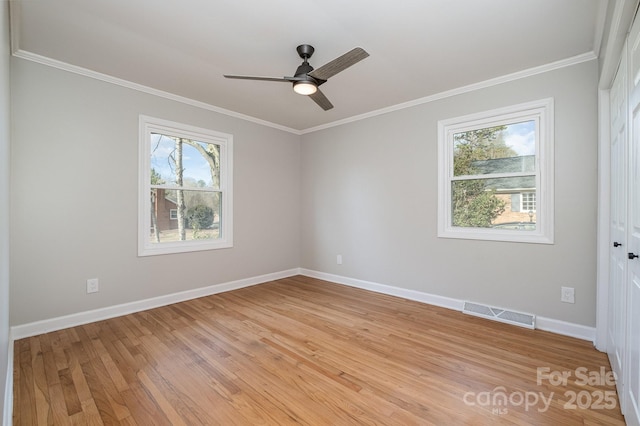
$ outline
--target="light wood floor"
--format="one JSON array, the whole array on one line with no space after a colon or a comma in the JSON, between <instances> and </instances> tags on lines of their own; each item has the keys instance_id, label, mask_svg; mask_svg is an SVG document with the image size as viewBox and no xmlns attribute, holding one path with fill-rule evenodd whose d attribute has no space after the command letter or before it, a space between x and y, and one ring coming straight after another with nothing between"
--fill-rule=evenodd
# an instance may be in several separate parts
<instances>
[{"instance_id":1,"label":"light wood floor","mask_svg":"<svg viewBox=\"0 0 640 426\"><path fill-rule=\"evenodd\" d=\"M427 305L299 276L15 341L14 361L14 425L48 424L229 425L464 425L522 424L533 425L623 425L614 386L600 385L610 368L606 355L596 351L589 342L502 324ZM557 379L562 371L570 372L565 385L552 386L548 378ZM538 382L538 368L549 373ZM584 383L588 373L592 383Z\"/></svg>"}]
</instances>

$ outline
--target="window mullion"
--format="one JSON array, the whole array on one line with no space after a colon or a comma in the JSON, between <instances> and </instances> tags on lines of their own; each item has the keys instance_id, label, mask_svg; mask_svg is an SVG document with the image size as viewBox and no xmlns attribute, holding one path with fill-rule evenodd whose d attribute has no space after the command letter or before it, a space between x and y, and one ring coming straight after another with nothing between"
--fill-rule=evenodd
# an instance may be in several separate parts
<instances>
[{"instance_id":1,"label":"window mullion","mask_svg":"<svg viewBox=\"0 0 640 426\"><path fill-rule=\"evenodd\" d=\"M494 173L490 174L470 175L454 176L449 179L452 181L477 180L500 178L519 177L523 177L536 176L537 174L533 172L514 172L510 173Z\"/></svg>"},{"instance_id":2,"label":"window mullion","mask_svg":"<svg viewBox=\"0 0 640 426\"><path fill-rule=\"evenodd\" d=\"M224 192L220 189L205 188L197 187L192 187L164 185L150 185L150 189L154 189L177 190L189 191L212 192L221 193Z\"/></svg>"}]
</instances>

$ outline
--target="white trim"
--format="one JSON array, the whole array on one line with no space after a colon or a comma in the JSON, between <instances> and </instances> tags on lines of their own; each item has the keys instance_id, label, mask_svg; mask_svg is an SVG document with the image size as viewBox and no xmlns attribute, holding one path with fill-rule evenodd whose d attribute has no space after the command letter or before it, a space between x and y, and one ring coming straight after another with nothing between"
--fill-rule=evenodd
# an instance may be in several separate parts
<instances>
[{"instance_id":1,"label":"white trim","mask_svg":"<svg viewBox=\"0 0 640 426\"><path fill-rule=\"evenodd\" d=\"M275 280L294 276L299 274L299 269L292 269L238 280L156 297L127 303L58 317L11 327L13 339L20 339L58 330L138 312L168 305L197 298L247 287Z\"/></svg>"},{"instance_id":2,"label":"white trim","mask_svg":"<svg viewBox=\"0 0 640 426\"><path fill-rule=\"evenodd\" d=\"M589 341L594 342L596 334L596 328L549 318L536 316L536 328L545 331Z\"/></svg>"},{"instance_id":3,"label":"white trim","mask_svg":"<svg viewBox=\"0 0 640 426\"><path fill-rule=\"evenodd\" d=\"M17 1L8 1L7 5L9 9L9 13L10 45L10 50L13 55L19 50L19 35L21 32L21 20L22 8L21 2Z\"/></svg>"},{"instance_id":4,"label":"white trim","mask_svg":"<svg viewBox=\"0 0 640 426\"><path fill-rule=\"evenodd\" d=\"M447 297L386 285L327 273L301 268L300 274L306 276L358 288L375 292L399 297L445 308L462 311L464 301Z\"/></svg>"},{"instance_id":5,"label":"white trim","mask_svg":"<svg viewBox=\"0 0 640 426\"><path fill-rule=\"evenodd\" d=\"M596 15L596 22L594 35L593 46L593 52L597 52L599 53L602 46L603 39L606 22L606 17L608 5L608 0L599 0L599 4L598 11Z\"/></svg>"},{"instance_id":6,"label":"white trim","mask_svg":"<svg viewBox=\"0 0 640 426\"><path fill-rule=\"evenodd\" d=\"M597 59L597 56L592 51L561 60L476 83L458 88L445 91L410 101L306 129L298 130L254 117L174 94L90 70L26 51L18 49L18 40L13 40L13 55L19 58L102 81L189 105L280 130L294 134L301 135L342 125L393 112L474 91L533 76L539 74L575 65ZM18 21L17 17L11 19L11 23Z\"/></svg>"},{"instance_id":7,"label":"white trim","mask_svg":"<svg viewBox=\"0 0 640 426\"><path fill-rule=\"evenodd\" d=\"M604 53L604 59L601 65L599 88L606 90L610 89L616 73L623 51L623 47L635 15L636 8L638 7L639 0L617 0L615 3Z\"/></svg>"},{"instance_id":8,"label":"white trim","mask_svg":"<svg viewBox=\"0 0 640 426\"><path fill-rule=\"evenodd\" d=\"M554 244L554 102L553 97L471 114L463 116L438 120L438 221L437 236L441 238L453 238L530 243ZM507 124L517 123L521 121L536 121L536 166L534 171L525 175L535 175L536 185L536 201L537 221L535 230L527 231L487 228L471 228L454 226L452 222L452 205L451 194L452 182L459 179L453 176L453 139L455 133ZM521 173L478 175L477 178L486 178L523 175ZM462 176L466 179L476 178L476 176Z\"/></svg>"},{"instance_id":9,"label":"white trim","mask_svg":"<svg viewBox=\"0 0 640 426\"><path fill-rule=\"evenodd\" d=\"M301 268L300 269L300 274L306 276L358 288L399 297L441 307L458 311L462 311L464 304L464 300L456 299L427 293L414 290L410 290L372 282ZM536 329L547 331L558 334L576 338L593 342L595 337L595 328L554 319L542 317L536 315Z\"/></svg>"},{"instance_id":10,"label":"white trim","mask_svg":"<svg viewBox=\"0 0 640 426\"><path fill-rule=\"evenodd\" d=\"M10 98L11 84L10 58L9 53L13 38L13 34L10 22L12 13L17 13L18 5L13 2L4 1L0 6L0 39L2 44L0 64L0 87L2 87L0 124L0 187L0 278L2 290L0 290L0 309L2 342L1 349L3 353L7 357L0 367L0 371L4 371L5 379L4 383L0 382L0 386L3 386L3 401L0 407L0 424L7 426L12 425L13 403L13 341L9 326L10 322L9 312L10 306L10 289L11 285L10 272L11 257L10 243L12 231L11 226L11 211L10 204L11 182L10 178L11 172L11 102Z\"/></svg>"},{"instance_id":11,"label":"white trim","mask_svg":"<svg viewBox=\"0 0 640 426\"><path fill-rule=\"evenodd\" d=\"M562 60L491 79L454 89L438 93L425 97L370 112L303 130L299 133L305 134L334 127L401 110L470 92L495 86L505 83L533 76L597 59L597 55L592 52L589 52Z\"/></svg>"},{"instance_id":12,"label":"white trim","mask_svg":"<svg viewBox=\"0 0 640 426\"><path fill-rule=\"evenodd\" d=\"M302 275L375 292L399 297L449 309L461 311L464 304L464 300L396 287L378 283L321 272L304 268L293 268L291 269L185 291L127 303L34 322L11 327L10 336L11 348L13 341L49 332L103 320L185 301L197 298L239 289L297 275ZM537 316L537 328L555 333L592 341L594 337L595 328Z\"/></svg>"},{"instance_id":13,"label":"white trim","mask_svg":"<svg viewBox=\"0 0 640 426\"><path fill-rule=\"evenodd\" d=\"M610 122L610 89L606 90L599 90L598 103L598 125L599 129L598 152L598 181L597 186L598 192L597 211L596 246L596 326L595 345L598 350L607 352L608 315L610 267L609 263L610 243L610 187L611 183Z\"/></svg>"},{"instance_id":14,"label":"white trim","mask_svg":"<svg viewBox=\"0 0 640 426\"><path fill-rule=\"evenodd\" d=\"M26 51L21 50L17 50L12 53L16 57L80 75L109 83L174 101L206 110L211 111L276 129L299 135L302 134L298 130L229 110L206 103L181 96L125 80L53 59ZM20 3L13 0L11 3Z\"/></svg>"},{"instance_id":15,"label":"white trim","mask_svg":"<svg viewBox=\"0 0 640 426\"><path fill-rule=\"evenodd\" d=\"M14 356L14 352L13 348L15 339L10 331L9 336L9 340L7 360L7 368L4 398L4 410L2 422L3 426L12 426L13 402L13 378Z\"/></svg>"}]
</instances>

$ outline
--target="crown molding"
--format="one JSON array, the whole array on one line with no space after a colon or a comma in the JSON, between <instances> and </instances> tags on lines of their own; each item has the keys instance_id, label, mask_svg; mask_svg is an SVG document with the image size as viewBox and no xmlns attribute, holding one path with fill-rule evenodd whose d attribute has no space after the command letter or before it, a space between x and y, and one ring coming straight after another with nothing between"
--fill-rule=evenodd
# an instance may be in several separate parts
<instances>
[{"instance_id":1,"label":"crown molding","mask_svg":"<svg viewBox=\"0 0 640 426\"><path fill-rule=\"evenodd\" d=\"M72 73L109 83L156 96L225 115L268 127L299 135L302 133L298 130L271 122L216 106L200 101L167 92L122 79L57 60L44 56L18 49L13 52L13 56Z\"/></svg>"},{"instance_id":2,"label":"crown molding","mask_svg":"<svg viewBox=\"0 0 640 426\"><path fill-rule=\"evenodd\" d=\"M125 80L26 51L19 48L19 35L20 9L19 2L10 1L10 8L11 48L14 56L26 60L131 89L225 115L297 135L302 135L358 121L450 97L524 78L597 59L597 54L593 51L547 64L446 91L354 116L321 125L299 130L199 101ZM595 38L601 37L597 33ZM625 0L629 2L638 0Z\"/></svg>"},{"instance_id":3,"label":"crown molding","mask_svg":"<svg viewBox=\"0 0 640 426\"><path fill-rule=\"evenodd\" d=\"M498 85L520 79L579 64L597 59L597 55L593 52L588 52L583 54L536 67L520 71L484 81L442 92L432 95L370 112L345 119L310 128L304 130L300 133L305 134L334 127L345 124L354 122L427 103Z\"/></svg>"}]
</instances>

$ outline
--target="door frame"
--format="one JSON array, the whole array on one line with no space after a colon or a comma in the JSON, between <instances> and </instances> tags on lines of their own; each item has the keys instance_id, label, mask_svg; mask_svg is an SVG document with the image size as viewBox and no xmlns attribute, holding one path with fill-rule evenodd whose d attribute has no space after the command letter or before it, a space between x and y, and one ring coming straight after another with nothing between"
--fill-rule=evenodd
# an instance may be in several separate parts
<instances>
[{"instance_id":1,"label":"door frame","mask_svg":"<svg viewBox=\"0 0 640 426\"><path fill-rule=\"evenodd\" d=\"M606 352L608 319L609 263L609 249L610 239L609 224L610 216L609 212L610 204L610 139L609 130L610 122L609 117L610 111L609 104L610 98L609 94L622 54L624 43L639 4L640 0L619 0L614 2L606 39L608 43L599 50L605 54L601 64L601 70L598 88L598 122L599 126L598 145L598 209L597 232L597 272L596 279L597 287L595 347L600 351ZM601 3L606 7L606 1Z\"/></svg>"}]
</instances>

